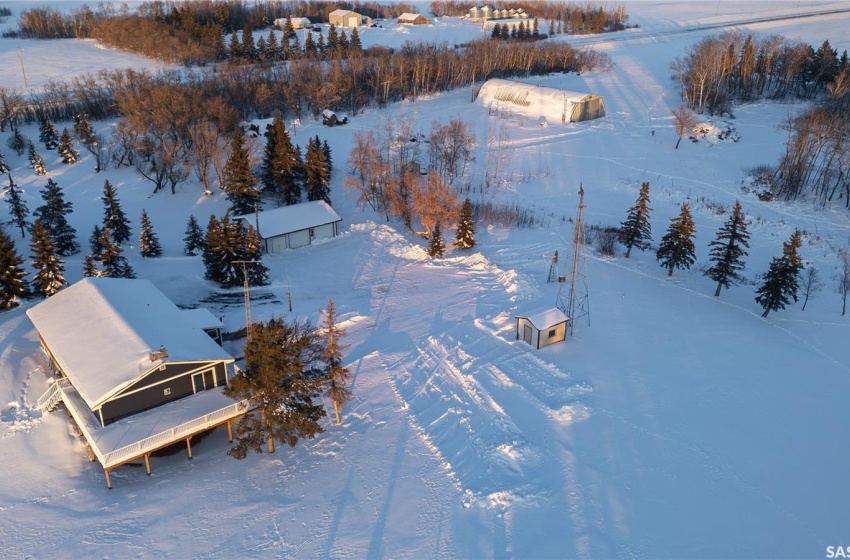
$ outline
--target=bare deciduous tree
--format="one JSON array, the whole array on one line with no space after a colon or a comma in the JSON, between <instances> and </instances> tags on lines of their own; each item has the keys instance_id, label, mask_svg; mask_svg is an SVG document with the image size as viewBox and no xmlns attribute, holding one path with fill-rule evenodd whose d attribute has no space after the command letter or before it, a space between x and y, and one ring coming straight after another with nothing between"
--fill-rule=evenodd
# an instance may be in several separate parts
<instances>
[{"instance_id":1,"label":"bare deciduous tree","mask_svg":"<svg viewBox=\"0 0 850 560\"><path fill-rule=\"evenodd\" d=\"M846 303L847 297L850 292L850 254L847 249L839 249L839 255L840 259L839 268L836 272L835 277L835 285L837 293L841 296L842 302L842 311L841 315L844 316L846 311Z\"/></svg>"},{"instance_id":2,"label":"bare deciduous tree","mask_svg":"<svg viewBox=\"0 0 850 560\"><path fill-rule=\"evenodd\" d=\"M681 139L698 124L698 120L695 114L689 109L687 105L683 103L671 111L673 118L674 128L678 139L675 148L678 149Z\"/></svg>"},{"instance_id":3,"label":"bare deciduous tree","mask_svg":"<svg viewBox=\"0 0 850 560\"><path fill-rule=\"evenodd\" d=\"M822 290L823 286L823 282L821 278L819 270L813 265L808 265L800 275L800 287L803 297L803 303L802 310L804 311L809 300Z\"/></svg>"}]
</instances>

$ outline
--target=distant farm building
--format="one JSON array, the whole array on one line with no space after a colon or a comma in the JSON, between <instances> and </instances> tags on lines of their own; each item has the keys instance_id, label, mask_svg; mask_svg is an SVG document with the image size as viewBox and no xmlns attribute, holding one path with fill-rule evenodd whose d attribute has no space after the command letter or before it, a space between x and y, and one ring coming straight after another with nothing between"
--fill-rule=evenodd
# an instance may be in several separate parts
<instances>
[{"instance_id":1,"label":"distant farm building","mask_svg":"<svg viewBox=\"0 0 850 560\"><path fill-rule=\"evenodd\" d=\"M522 8L516 9L510 9L506 8L500 9L490 7L491 6L476 6L469 9L467 19L472 22L477 23L493 20L516 19L528 19L529 15Z\"/></svg>"},{"instance_id":2,"label":"distant farm building","mask_svg":"<svg viewBox=\"0 0 850 560\"><path fill-rule=\"evenodd\" d=\"M603 100L598 95L568 91L550 87L538 86L502 79L490 79L483 84L478 93L476 100L491 110L516 112L530 117L544 119L549 122L580 122L603 117L606 113Z\"/></svg>"},{"instance_id":3,"label":"distant farm building","mask_svg":"<svg viewBox=\"0 0 850 560\"><path fill-rule=\"evenodd\" d=\"M352 28L359 27L363 22L363 17L361 14L348 10L338 9L329 13L329 23L334 25L337 27L345 27Z\"/></svg>"},{"instance_id":4,"label":"distant farm building","mask_svg":"<svg viewBox=\"0 0 850 560\"><path fill-rule=\"evenodd\" d=\"M303 17L291 17L290 20L294 30L298 30L311 27L312 23L309 18ZM274 25L282 30L284 27L286 22L286 18L279 18L274 20Z\"/></svg>"},{"instance_id":5,"label":"distant farm building","mask_svg":"<svg viewBox=\"0 0 850 560\"><path fill-rule=\"evenodd\" d=\"M517 340L522 340L538 349L565 340L569 318L559 308L552 308L537 314L528 316L517 316L516 336Z\"/></svg>"},{"instance_id":6,"label":"distant farm building","mask_svg":"<svg viewBox=\"0 0 850 560\"><path fill-rule=\"evenodd\" d=\"M400 15L397 20L399 24L418 25L429 25L433 22L420 14L405 13Z\"/></svg>"},{"instance_id":7,"label":"distant farm building","mask_svg":"<svg viewBox=\"0 0 850 560\"><path fill-rule=\"evenodd\" d=\"M269 254L278 254L287 249L293 249L306 246L317 240L332 238L338 235L338 225L341 220L340 216L325 201L312 201L259 212L255 214L237 216L233 219L242 219L245 226L252 225L258 232L263 242L263 250Z\"/></svg>"},{"instance_id":8,"label":"distant farm building","mask_svg":"<svg viewBox=\"0 0 850 560\"><path fill-rule=\"evenodd\" d=\"M79 434L85 438L91 460L100 462L105 472L107 485L111 487L109 472L117 466L143 458L150 475L150 453L178 442L184 442L191 459L190 438L225 423L231 436L231 421L247 412L247 403L234 401L222 394L222 388L237 372L233 357L220 346L222 323L207 310L181 310L148 280L87 277L26 311L35 328L49 369L56 375L50 387L38 400L39 410L46 412L63 403Z\"/></svg>"}]
</instances>

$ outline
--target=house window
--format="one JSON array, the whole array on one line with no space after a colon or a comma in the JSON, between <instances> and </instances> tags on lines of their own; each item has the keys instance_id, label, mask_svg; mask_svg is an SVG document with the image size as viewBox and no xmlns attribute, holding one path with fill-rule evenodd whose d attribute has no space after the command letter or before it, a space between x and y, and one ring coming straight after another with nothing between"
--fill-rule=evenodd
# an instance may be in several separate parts
<instances>
[{"instance_id":1,"label":"house window","mask_svg":"<svg viewBox=\"0 0 850 560\"><path fill-rule=\"evenodd\" d=\"M165 396L167 396L171 394L171 388L164 388L163 392Z\"/></svg>"},{"instance_id":2,"label":"house window","mask_svg":"<svg viewBox=\"0 0 850 560\"><path fill-rule=\"evenodd\" d=\"M557 329L553 329L555 328L549 330L548 336L550 339L555 337L556 335Z\"/></svg>"}]
</instances>

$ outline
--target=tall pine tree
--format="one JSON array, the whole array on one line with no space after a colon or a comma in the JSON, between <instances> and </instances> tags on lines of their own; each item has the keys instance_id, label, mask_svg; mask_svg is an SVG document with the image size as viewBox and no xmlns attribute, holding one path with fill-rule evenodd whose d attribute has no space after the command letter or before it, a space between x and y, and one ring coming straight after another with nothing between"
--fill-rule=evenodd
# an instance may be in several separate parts
<instances>
[{"instance_id":1,"label":"tall pine tree","mask_svg":"<svg viewBox=\"0 0 850 560\"><path fill-rule=\"evenodd\" d=\"M241 260L248 261L252 261L245 265L247 269L249 285L254 286L259 286L268 284L269 269L262 262L262 241L254 228L249 225L246 230L241 224L241 219L239 223L242 231Z\"/></svg>"},{"instance_id":2,"label":"tall pine tree","mask_svg":"<svg viewBox=\"0 0 850 560\"><path fill-rule=\"evenodd\" d=\"M47 172L43 159L36 149L34 144L30 143L28 149L28 159L29 165L37 175L42 176L48 173Z\"/></svg>"},{"instance_id":3,"label":"tall pine tree","mask_svg":"<svg viewBox=\"0 0 850 560\"><path fill-rule=\"evenodd\" d=\"M29 215L29 211L22 197L22 192L9 175L9 186L5 194L12 218L12 223L20 229L22 237L25 237L25 231L28 226L27 216Z\"/></svg>"},{"instance_id":4,"label":"tall pine tree","mask_svg":"<svg viewBox=\"0 0 850 560\"><path fill-rule=\"evenodd\" d=\"M0 227L0 309L7 309L17 306L19 299L28 295L28 287L25 279L26 273L22 267L23 260L17 253L13 239Z\"/></svg>"},{"instance_id":5,"label":"tall pine tree","mask_svg":"<svg viewBox=\"0 0 850 560\"><path fill-rule=\"evenodd\" d=\"M100 256L103 251L103 246L101 240L103 233L99 226L95 225L89 238L89 243L91 251L91 255L97 260L100 260Z\"/></svg>"},{"instance_id":6,"label":"tall pine tree","mask_svg":"<svg viewBox=\"0 0 850 560\"><path fill-rule=\"evenodd\" d=\"M649 214L652 210L649 206L649 182L643 182L641 186L640 193L635 205L629 209L626 220L621 225L619 236L620 241L626 248L626 258L629 258L632 248L636 248L643 251L650 247L651 235L651 228L649 220Z\"/></svg>"},{"instance_id":7,"label":"tall pine tree","mask_svg":"<svg viewBox=\"0 0 850 560\"><path fill-rule=\"evenodd\" d=\"M83 261L83 268L82 273L83 277L97 277L102 276L102 273L98 270L96 261L94 257L90 254L86 254Z\"/></svg>"},{"instance_id":8,"label":"tall pine tree","mask_svg":"<svg viewBox=\"0 0 850 560\"><path fill-rule=\"evenodd\" d=\"M799 274L804 266L797 250L803 245L800 230L795 230L790 239L783 244L783 255L772 259L769 269L762 277L763 283L757 290L756 302L764 309L762 317L767 317L770 312L783 309L793 299L796 303L799 286Z\"/></svg>"},{"instance_id":9,"label":"tall pine tree","mask_svg":"<svg viewBox=\"0 0 850 560\"><path fill-rule=\"evenodd\" d=\"M80 155L74 146L70 131L66 128L64 128L58 142L57 149L58 153L61 157L64 164L75 164L79 159Z\"/></svg>"},{"instance_id":10,"label":"tall pine tree","mask_svg":"<svg viewBox=\"0 0 850 560\"><path fill-rule=\"evenodd\" d=\"M262 254L260 238L252 227L246 229L242 224L242 220L232 220L228 211L220 222L214 215L211 216L207 227L203 257L206 278L217 283L224 288L234 287L243 283L243 266L236 261L258 261L245 266L248 274L249 285L255 286L267 284L268 270L261 262Z\"/></svg>"},{"instance_id":11,"label":"tall pine tree","mask_svg":"<svg viewBox=\"0 0 850 560\"><path fill-rule=\"evenodd\" d=\"M39 141L43 143L45 147L45 149L51 151L57 149L59 137L55 127L50 118L41 119L39 126Z\"/></svg>"},{"instance_id":12,"label":"tall pine tree","mask_svg":"<svg viewBox=\"0 0 850 560\"><path fill-rule=\"evenodd\" d=\"M199 224L194 215L190 215L185 232L184 241L184 252L188 255L195 256L204 249L204 233L203 229Z\"/></svg>"},{"instance_id":13,"label":"tall pine tree","mask_svg":"<svg viewBox=\"0 0 850 560\"><path fill-rule=\"evenodd\" d=\"M336 305L332 299L328 299L327 309L323 312L324 322L322 352L321 357L325 364L325 375L329 380L329 387L328 392L333 404L336 422L339 426L341 422L340 411L351 398L350 381L350 371L342 365L343 361L342 351L350 347L342 343L342 339L347 335L346 331L338 326L337 320Z\"/></svg>"},{"instance_id":14,"label":"tall pine tree","mask_svg":"<svg viewBox=\"0 0 850 560\"><path fill-rule=\"evenodd\" d=\"M276 111L273 120L271 128L266 134L267 138L262 165L261 177L265 191L273 194L287 206L301 201L301 190L300 179L302 163L299 155L292 143L280 113Z\"/></svg>"},{"instance_id":15,"label":"tall pine tree","mask_svg":"<svg viewBox=\"0 0 850 560\"><path fill-rule=\"evenodd\" d=\"M431 234L429 241L429 245L427 253L430 257L436 258L444 256L445 249L444 242L442 238L440 223L437 222Z\"/></svg>"},{"instance_id":16,"label":"tall pine tree","mask_svg":"<svg viewBox=\"0 0 850 560\"><path fill-rule=\"evenodd\" d=\"M319 142L311 138L308 143L304 166L305 170L305 188L307 192L307 199L310 201L316 201L323 200L330 205L329 188L329 178L327 164L321 145Z\"/></svg>"},{"instance_id":17,"label":"tall pine tree","mask_svg":"<svg viewBox=\"0 0 850 560\"><path fill-rule=\"evenodd\" d=\"M260 206L260 192L257 186L257 179L251 169L249 154L245 145L244 134L241 128L237 127L233 137L231 153L226 162L222 174L222 187L227 194L227 198L231 203L231 211L236 215L245 215L253 212Z\"/></svg>"},{"instance_id":18,"label":"tall pine tree","mask_svg":"<svg viewBox=\"0 0 850 560\"><path fill-rule=\"evenodd\" d=\"M104 208L104 218L103 222L104 230L109 229L116 244L122 244L130 239L131 233L129 226L130 222L120 205L115 189L107 179L104 184L104 190L101 198Z\"/></svg>"},{"instance_id":19,"label":"tall pine tree","mask_svg":"<svg viewBox=\"0 0 850 560\"><path fill-rule=\"evenodd\" d=\"M64 262L58 254L57 250L47 231L43 226L41 219L36 219L33 225L31 241L31 251L33 263L33 267L36 271L31 282L32 291L45 297L50 297L68 284L64 276Z\"/></svg>"},{"instance_id":20,"label":"tall pine tree","mask_svg":"<svg viewBox=\"0 0 850 560\"><path fill-rule=\"evenodd\" d=\"M1 151L0 153L0 174L5 174L9 175L11 180L10 172L10 169L5 161L5 159Z\"/></svg>"},{"instance_id":21,"label":"tall pine tree","mask_svg":"<svg viewBox=\"0 0 850 560\"><path fill-rule=\"evenodd\" d=\"M99 257L104 275L111 278L135 278L135 273L125 257L122 255L123 251L121 245L114 241L109 228L105 227L102 231L100 239L101 251Z\"/></svg>"},{"instance_id":22,"label":"tall pine tree","mask_svg":"<svg viewBox=\"0 0 850 560\"><path fill-rule=\"evenodd\" d=\"M695 235L695 226L687 203L682 203L680 215L671 219L667 232L663 237L656 253L657 260L668 270L668 276L672 276L674 268L687 269L695 262L695 248L693 239Z\"/></svg>"},{"instance_id":23,"label":"tall pine tree","mask_svg":"<svg viewBox=\"0 0 850 560\"><path fill-rule=\"evenodd\" d=\"M715 297L719 296L722 288L738 283L742 279L740 273L744 268L743 258L748 254L746 250L749 246L750 234L747 229L747 223L739 201L736 202L731 215L717 234L717 238L710 243L709 260L715 263L704 273L717 283Z\"/></svg>"},{"instance_id":24,"label":"tall pine tree","mask_svg":"<svg viewBox=\"0 0 850 560\"><path fill-rule=\"evenodd\" d=\"M459 224L457 230L454 245L460 249L468 249L474 247L476 243L475 238L476 230L474 225L473 206L468 196L464 201L461 208Z\"/></svg>"},{"instance_id":25,"label":"tall pine tree","mask_svg":"<svg viewBox=\"0 0 850 560\"><path fill-rule=\"evenodd\" d=\"M234 377L224 391L225 396L238 400L248 400L251 413L242 416L236 424L235 435L236 444L227 453L237 459L244 459L251 451L259 453L265 448L270 453L274 452L276 442L293 446L302 438L312 438L324 431L319 422L327 413L321 402L327 380L317 359L321 353L321 343L310 324L295 322L291 324L279 318L273 318L266 322L253 324L250 337L245 349L245 370Z\"/></svg>"},{"instance_id":26,"label":"tall pine tree","mask_svg":"<svg viewBox=\"0 0 850 560\"><path fill-rule=\"evenodd\" d=\"M34 218L40 218L59 255L64 256L73 255L79 251L79 245L76 240L76 231L68 222L66 216L74 211L72 203L65 201L63 192L53 179L48 179L47 185L39 192L44 203L33 212Z\"/></svg>"},{"instance_id":27,"label":"tall pine tree","mask_svg":"<svg viewBox=\"0 0 850 560\"><path fill-rule=\"evenodd\" d=\"M143 208L140 221L140 226L139 249L142 257L156 257L162 255L162 248L157 236L153 231L150 219L145 209Z\"/></svg>"}]
</instances>

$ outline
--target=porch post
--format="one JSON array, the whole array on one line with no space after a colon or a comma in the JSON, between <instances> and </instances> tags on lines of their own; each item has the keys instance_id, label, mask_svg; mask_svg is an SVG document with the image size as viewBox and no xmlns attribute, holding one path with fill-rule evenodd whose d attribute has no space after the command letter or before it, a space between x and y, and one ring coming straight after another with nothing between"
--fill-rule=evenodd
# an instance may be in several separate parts
<instances>
[{"instance_id":1,"label":"porch post","mask_svg":"<svg viewBox=\"0 0 850 560\"><path fill-rule=\"evenodd\" d=\"M186 441L188 455L188 459L193 459L190 440L192 436L189 436L189 437L187 437L185 441Z\"/></svg>"},{"instance_id":2,"label":"porch post","mask_svg":"<svg viewBox=\"0 0 850 560\"><path fill-rule=\"evenodd\" d=\"M106 468L104 470L107 485L108 489L112 490L112 487L110 477L110 469Z\"/></svg>"},{"instance_id":3,"label":"porch post","mask_svg":"<svg viewBox=\"0 0 850 560\"><path fill-rule=\"evenodd\" d=\"M149 460L150 453L144 453L144 458L147 474L149 477L151 474L151 470Z\"/></svg>"}]
</instances>

